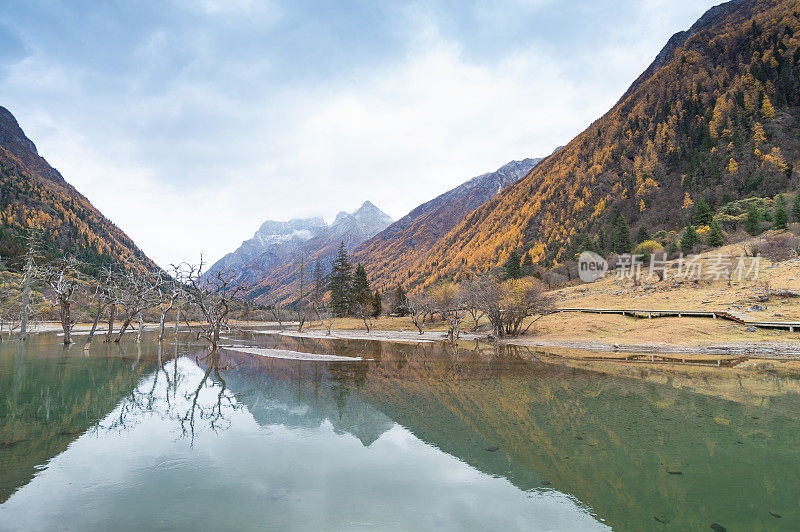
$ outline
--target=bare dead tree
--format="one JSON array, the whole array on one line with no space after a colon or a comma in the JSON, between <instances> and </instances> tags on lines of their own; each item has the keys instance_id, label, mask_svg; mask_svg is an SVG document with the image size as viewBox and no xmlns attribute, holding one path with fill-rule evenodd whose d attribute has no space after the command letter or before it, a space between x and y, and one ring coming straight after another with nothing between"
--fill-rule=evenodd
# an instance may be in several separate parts
<instances>
[{"instance_id":1,"label":"bare dead tree","mask_svg":"<svg viewBox=\"0 0 800 532\"><path fill-rule=\"evenodd\" d=\"M473 320L473 331L477 331L480 319L486 315L481 305L482 293L487 287L487 283L493 283L491 279L482 276L480 277L473 277L461 283L458 297L461 307L467 311Z\"/></svg>"},{"instance_id":2,"label":"bare dead tree","mask_svg":"<svg viewBox=\"0 0 800 532\"><path fill-rule=\"evenodd\" d=\"M308 318L310 307L307 303L306 298L306 263L304 253L299 254L297 273L298 277L297 308L298 316L298 332L302 332L302 329L305 323Z\"/></svg>"},{"instance_id":3,"label":"bare dead tree","mask_svg":"<svg viewBox=\"0 0 800 532\"><path fill-rule=\"evenodd\" d=\"M35 228L26 236L27 246L25 258L25 265L22 273L22 285L23 295L21 311L20 332L20 336L21 340L26 340L27 336L29 315L30 301L31 283L37 272L35 262L38 255L38 242L41 237L41 229Z\"/></svg>"},{"instance_id":4,"label":"bare dead tree","mask_svg":"<svg viewBox=\"0 0 800 532\"><path fill-rule=\"evenodd\" d=\"M201 327L198 337L202 337L210 342L212 352L217 352L219 344L220 331L230 312L238 303L237 296L243 287L232 285L231 276L224 270L220 270L209 276L202 277L203 262L202 257L199 265L184 264L178 267L182 270L188 286L186 295L191 304L199 310L203 317L205 322Z\"/></svg>"},{"instance_id":5,"label":"bare dead tree","mask_svg":"<svg viewBox=\"0 0 800 532\"><path fill-rule=\"evenodd\" d=\"M75 259L69 256L68 258L52 262L41 269L40 274L43 280L52 292L59 306L59 315L63 333L63 342L66 346L72 343L71 331L75 323L72 313L72 306L77 291L88 284L79 270L79 262Z\"/></svg>"},{"instance_id":6,"label":"bare dead tree","mask_svg":"<svg viewBox=\"0 0 800 532\"><path fill-rule=\"evenodd\" d=\"M114 297L115 293L111 291L111 302L109 303L109 307L106 336L104 342L110 342L113 334L116 315L117 309L117 299ZM113 284L108 288L113 290Z\"/></svg>"},{"instance_id":7,"label":"bare dead tree","mask_svg":"<svg viewBox=\"0 0 800 532\"><path fill-rule=\"evenodd\" d=\"M432 311L432 306L428 298L424 295L413 295L405 297L405 303L404 307L411 319L413 323L418 330L420 335L422 336L427 317Z\"/></svg>"},{"instance_id":8,"label":"bare dead tree","mask_svg":"<svg viewBox=\"0 0 800 532\"><path fill-rule=\"evenodd\" d=\"M284 330L283 321L283 309L281 301L276 301L270 308L270 312L275 320L278 322L280 330L282 331Z\"/></svg>"},{"instance_id":9,"label":"bare dead tree","mask_svg":"<svg viewBox=\"0 0 800 532\"><path fill-rule=\"evenodd\" d=\"M315 314L322 325L325 327L327 336L331 336L331 330L334 323L334 315L331 310L327 308L320 304L314 303L313 307Z\"/></svg>"},{"instance_id":10,"label":"bare dead tree","mask_svg":"<svg viewBox=\"0 0 800 532\"><path fill-rule=\"evenodd\" d=\"M118 344L134 319L140 319L139 335L141 331L141 312L154 305L154 284L148 271L144 265L136 263L128 268L126 272L118 277L113 290L115 300L113 304L123 309L125 316L122 326L114 342Z\"/></svg>"},{"instance_id":11,"label":"bare dead tree","mask_svg":"<svg viewBox=\"0 0 800 532\"><path fill-rule=\"evenodd\" d=\"M464 311L460 300L458 288L452 282L443 282L434 286L428 290L428 298L432 306L434 311L440 314L444 320L448 322L448 338L452 343L459 339L460 332L460 324L463 319Z\"/></svg>"},{"instance_id":12,"label":"bare dead tree","mask_svg":"<svg viewBox=\"0 0 800 532\"><path fill-rule=\"evenodd\" d=\"M180 279L180 272L177 268L173 267L174 277L160 272L155 279L154 290L157 302L157 307L159 311L159 326L158 341L163 341L165 336L165 324L167 314L176 307L176 303L183 294L183 286ZM178 304L176 313L180 312ZM176 319L176 329L179 318Z\"/></svg>"},{"instance_id":13,"label":"bare dead tree","mask_svg":"<svg viewBox=\"0 0 800 532\"><path fill-rule=\"evenodd\" d=\"M367 333L370 333L371 327L371 318L374 311L374 308L372 304L361 302L354 302L353 309L358 317L361 318L365 326Z\"/></svg>"},{"instance_id":14,"label":"bare dead tree","mask_svg":"<svg viewBox=\"0 0 800 532\"><path fill-rule=\"evenodd\" d=\"M111 288L113 285L113 279L114 275L110 267L103 270L98 280L93 283L93 299L95 303L95 313L92 325L84 349L89 349L94 335L95 335L99 321L106 308L112 304L113 298L113 294Z\"/></svg>"},{"instance_id":15,"label":"bare dead tree","mask_svg":"<svg viewBox=\"0 0 800 532\"><path fill-rule=\"evenodd\" d=\"M484 314L488 318L491 325L494 337L498 338L503 336L504 332L502 310L502 292L499 280L487 277L481 286L480 290L476 292L477 303Z\"/></svg>"}]
</instances>

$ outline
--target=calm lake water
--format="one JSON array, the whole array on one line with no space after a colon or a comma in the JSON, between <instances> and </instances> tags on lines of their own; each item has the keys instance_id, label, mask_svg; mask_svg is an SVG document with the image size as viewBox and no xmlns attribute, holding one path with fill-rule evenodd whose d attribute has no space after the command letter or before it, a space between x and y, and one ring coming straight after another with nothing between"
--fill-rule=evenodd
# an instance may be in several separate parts
<instances>
[{"instance_id":1,"label":"calm lake water","mask_svg":"<svg viewBox=\"0 0 800 532\"><path fill-rule=\"evenodd\" d=\"M800 400L797 383L766 375L749 380L658 382L648 378L620 377L538 361L517 349L453 349L443 344L410 344L285 338L261 334L241 335L230 342L308 353L330 354L374 360L325 362L276 359L226 350L218 359L204 359L204 348L186 341L157 344L148 334L139 346L131 337L120 345L98 342L86 353L80 343L65 349L56 335L0 344L0 530L283 529L314 530L383 528L401 530L713 530L796 530L800 528Z\"/></svg>"}]
</instances>

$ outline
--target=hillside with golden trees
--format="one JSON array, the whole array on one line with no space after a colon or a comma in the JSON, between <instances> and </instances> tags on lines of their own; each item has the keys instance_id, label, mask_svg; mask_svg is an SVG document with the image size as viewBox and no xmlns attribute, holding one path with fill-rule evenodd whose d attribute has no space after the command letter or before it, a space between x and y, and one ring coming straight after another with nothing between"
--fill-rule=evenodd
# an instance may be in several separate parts
<instances>
[{"instance_id":1,"label":"hillside with golden trees","mask_svg":"<svg viewBox=\"0 0 800 532\"><path fill-rule=\"evenodd\" d=\"M590 242L602 244L613 219L620 213L634 230L642 226L650 231L677 230L686 225L689 207L702 198L714 208L751 196L768 197L797 188L796 169L800 145L800 2L785 0L735 0L711 9L687 31L674 35L649 68L634 83L614 107L563 148L544 160L526 176L474 211L430 249L408 251L402 268L393 268L391 261L365 261L370 277L379 286L425 286L444 278L459 278L467 272L486 271L503 263L511 252L530 253L534 261L547 266L570 259Z\"/></svg>"},{"instance_id":2,"label":"hillside with golden trees","mask_svg":"<svg viewBox=\"0 0 800 532\"><path fill-rule=\"evenodd\" d=\"M135 261L141 261L150 266L155 267L127 235L104 216L39 155L34 144L26 137L13 116L7 109L0 107L0 256L9 268L17 268L26 248L25 237L35 229L41 230L38 246L46 256L72 255L94 267L129 264Z\"/></svg>"}]
</instances>

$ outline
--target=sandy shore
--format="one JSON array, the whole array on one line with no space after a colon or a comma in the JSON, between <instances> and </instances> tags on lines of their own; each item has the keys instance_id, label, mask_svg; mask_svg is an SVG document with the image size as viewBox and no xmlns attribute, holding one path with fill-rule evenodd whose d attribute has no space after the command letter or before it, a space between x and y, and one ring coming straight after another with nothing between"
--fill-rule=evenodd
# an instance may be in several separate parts
<instances>
[{"instance_id":1,"label":"sandy shore","mask_svg":"<svg viewBox=\"0 0 800 532\"><path fill-rule=\"evenodd\" d=\"M367 340L401 343L430 343L440 341L447 341L446 333L435 331L426 331L421 335L416 332L407 331L377 330L373 329L369 332L356 330L332 329L329 336L326 331L312 330L302 332L292 331L253 331L262 334L275 334L289 337L319 339ZM459 339L466 340L480 339L485 336L473 334L462 334Z\"/></svg>"},{"instance_id":2,"label":"sandy shore","mask_svg":"<svg viewBox=\"0 0 800 532\"><path fill-rule=\"evenodd\" d=\"M350 357L334 355L309 353L305 353L287 350L272 349L256 347L220 346L224 350L250 354L271 358L305 361L312 361L331 362L335 361L344 362L353 362L367 360L372 360L372 359L357 357Z\"/></svg>"},{"instance_id":3,"label":"sandy shore","mask_svg":"<svg viewBox=\"0 0 800 532\"><path fill-rule=\"evenodd\" d=\"M737 342L721 344L705 344L695 345L656 343L609 343L592 341L572 340L544 340L533 338L517 338L502 341L501 343L526 347L563 348L599 352L656 353L674 353L737 356L756 356L764 358L800 358L800 342Z\"/></svg>"}]
</instances>

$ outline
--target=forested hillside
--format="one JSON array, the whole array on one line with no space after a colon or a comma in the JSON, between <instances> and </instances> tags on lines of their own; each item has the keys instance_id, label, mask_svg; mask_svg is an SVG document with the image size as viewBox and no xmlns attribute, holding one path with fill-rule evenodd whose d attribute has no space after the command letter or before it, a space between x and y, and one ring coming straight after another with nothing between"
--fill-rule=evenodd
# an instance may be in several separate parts
<instances>
[{"instance_id":1,"label":"forested hillside","mask_svg":"<svg viewBox=\"0 0 800 532\"><path fill-rule=\"evenodd\" d=\"M51 167L38 153L34 145L23 133L12 114L0 106L0 255L8 267L14 269L20 267L20 257L25 251L25 237L38 228L38 247L46 257L72 255L95 267L129 264L134 260L140 260L150 267L155 267L127 235L101 214L87 199L64 180L60 173Z\"/></svg>"},{"instance_id":2,"label":"forested hillside","mask_svg":"<svg viewBox=\"0 0 800 532\"><path fill-rule=\"evenodd\" d=\"M411 287L429 284L443 277L459 277L463 272L484 271L504 262L511 252L530 252L534 260L544 265L566 261L589 242L598 243L620 213L634 230L642 226L651 232L661 229L677 230L685 225L691 206L702 198L716 210L729 202L752 196L767 197L797 189L797 163L800 145L800 3L787 0L735 0L709 10L690 30L674 35L650 67L611 110L563 148L535 167L528 175L473 212L426 253L415 255L407 267L383 272L375 264L367 263L371 278L386 286L400 283Z\"/></svg>"},{"instance_id":3,"label":"forested hillside","mask_svg":"<svg viewBox=\"0 0 800 532\"><path fill-rule=\"evenodd\" d=\"M426 252L473 211L493 198L504 188L516 182L543 159L537 158L526 158L519 161L510 161L497 170L476 177L415 208L408 214L356 248L353 260L371 265L372 275L378 277L408 269L417 257Z\"/></svg>"}]
</instances>

